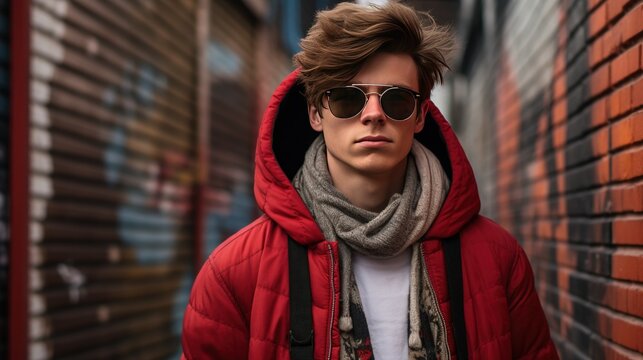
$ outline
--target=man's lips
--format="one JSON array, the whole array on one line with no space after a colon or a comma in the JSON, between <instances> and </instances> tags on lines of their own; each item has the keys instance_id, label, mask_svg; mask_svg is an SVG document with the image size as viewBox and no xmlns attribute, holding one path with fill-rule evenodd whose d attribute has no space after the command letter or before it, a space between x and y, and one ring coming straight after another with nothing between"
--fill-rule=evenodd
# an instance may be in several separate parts
<instances>
[{"instance_id":1,"label":"man's lips","mask_svg":"<svg viewBox=\"0 0 643 360\"><path fill-rule=\"evenodd\" d=\"M393 141L389 138L384 136L367 136L357 140L356 143L365 142L391 142Z\"/></svg>"}]
</instances>

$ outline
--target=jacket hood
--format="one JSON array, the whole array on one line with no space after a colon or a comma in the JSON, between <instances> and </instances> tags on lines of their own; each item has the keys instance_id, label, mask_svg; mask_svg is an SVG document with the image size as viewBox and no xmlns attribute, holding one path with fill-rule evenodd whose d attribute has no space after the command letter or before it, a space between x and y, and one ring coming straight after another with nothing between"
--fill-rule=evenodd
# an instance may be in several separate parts
<instances>
[{"instance_id":1,"label":"jacket hood","mask_svg":"<svg viewBox=\"0 0 643 360\"><path fill-rule=\"evenodd\" d=\"M265 214L279 224L296 241L308 245L324 240L322 233L303 201L293 186L291 181L303 163L305 154L309 146L319 134L311 128L308 120L307 107L303 86L298 80L299 71L295 70L287 76L275 91L265 112L260 127L256 150L255 165L254 191L258 206ZM473 171L459 142L449 124L434 104L429 100L429 109L427 113L423 130L414 137L432 151L438 158L450 180L450 189L438 216L428 231L427 238L442 238L454 235L479 212L480 202Z\"/></svg>"}]
</instances>

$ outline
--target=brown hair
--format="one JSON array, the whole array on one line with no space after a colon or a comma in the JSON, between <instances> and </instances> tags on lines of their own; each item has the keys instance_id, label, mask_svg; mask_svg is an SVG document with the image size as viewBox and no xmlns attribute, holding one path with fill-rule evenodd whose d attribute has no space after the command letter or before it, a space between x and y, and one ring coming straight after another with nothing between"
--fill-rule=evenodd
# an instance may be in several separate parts
<instances>
[{"instance_id":1,"label":"brown hair","mask_svg":"<svg viewBox=\"0 0 643 360\"><path fill-rule=\"evenodd\" d=\"M302 50L293 56L294 64L301 68L300 79L304 86L308 102L321 109L324 92L328 89L347 84L358 72L367 59L379 52L402 53L409 54L414 60L418 68L421 99L426 99L436 82L443 82L443 68L448 68L447 59L454 47L453 36L449 29L438 25L428 13L416 11L412 8L397 2L390 2L383 6L367 6L350 3L340 3L334 9L318 12L315 22L304 39L300 43Z\"/></svg>"}]
</instances>

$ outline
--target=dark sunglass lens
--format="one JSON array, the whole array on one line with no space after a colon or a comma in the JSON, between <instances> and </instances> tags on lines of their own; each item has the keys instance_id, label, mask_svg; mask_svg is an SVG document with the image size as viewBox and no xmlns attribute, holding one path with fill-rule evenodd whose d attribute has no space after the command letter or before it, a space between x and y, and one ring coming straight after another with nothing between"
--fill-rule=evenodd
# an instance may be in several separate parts
<instances>
[{"instance_id":1,"label":"dark sunglass lens","mask_svg":"<svg viewBox=\"0 0 643 360\"><path fill-rule=\"evenodd\" d=\"M415 108L415 99L412 92L402 89L390 89L383 94L381 98L381 106L387 116L394 120L405 120L411 116Z\"/></svg>"},{"instance_id":2,"label":"dark sunglass lens","mask_svg":"<svg viewBox=\"0 0 643 360\"><path fill-rule=\"evenodd\" d=\"M349 118L358 114L363 108L365 100L365 96L359 89L348 87L346 88L337 88L331 90L328 97L330 110L333 115L339 118Z\"/></svg>"}]
</instances>

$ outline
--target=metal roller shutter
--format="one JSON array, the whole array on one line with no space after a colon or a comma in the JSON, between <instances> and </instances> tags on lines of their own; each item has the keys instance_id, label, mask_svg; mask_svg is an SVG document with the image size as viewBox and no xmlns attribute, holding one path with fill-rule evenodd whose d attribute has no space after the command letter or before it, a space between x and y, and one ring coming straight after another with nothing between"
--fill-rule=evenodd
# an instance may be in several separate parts
<instances>
[{"instance_id":1,"label":"metal roller shutter","mask_svg":"<svg viewBox=\"0 0 643 360\"><path fill-rule=\"evenodd\" d=\"M8 301L8 265L9 258L8 239L8 161L9 157L8 152L9 114L8 110L9 80L9 5L7 0L0 0L0 358L5 358L7 353L8 317L7 319Z\"/></svg>"},{"instance_id":2,"label":"metal roller shutter","mask_svg":"<svg viewBox=\"0 0 643 360\"><path fill-rule=\"evenodd\" d=\"M251 15L239 2L229 1L213 1L210 6L210 35L207 54L210 83L210 141L209 182L207 191L206 218L205 257L215 247L232 234L252 221L256 214L252 185L254 145L257 127L256 116L257 77L255 71L255 45L256 25Z\"/></svg>"},{"instance_id":3,"label":"metal roller shutter","mask_svg":"<svg viewBox=\"0 0 643 360\"><path fill-rule=\"evenodd\" d=\"M152 1L34 0L32 10L31 159L30 352L31 359L66 358L90 359L111 358L177 358L181 321L192 279L192 186L194 178L195 138L195 59L194 2L166 0Z\"/></svg>"}]
</instances>

